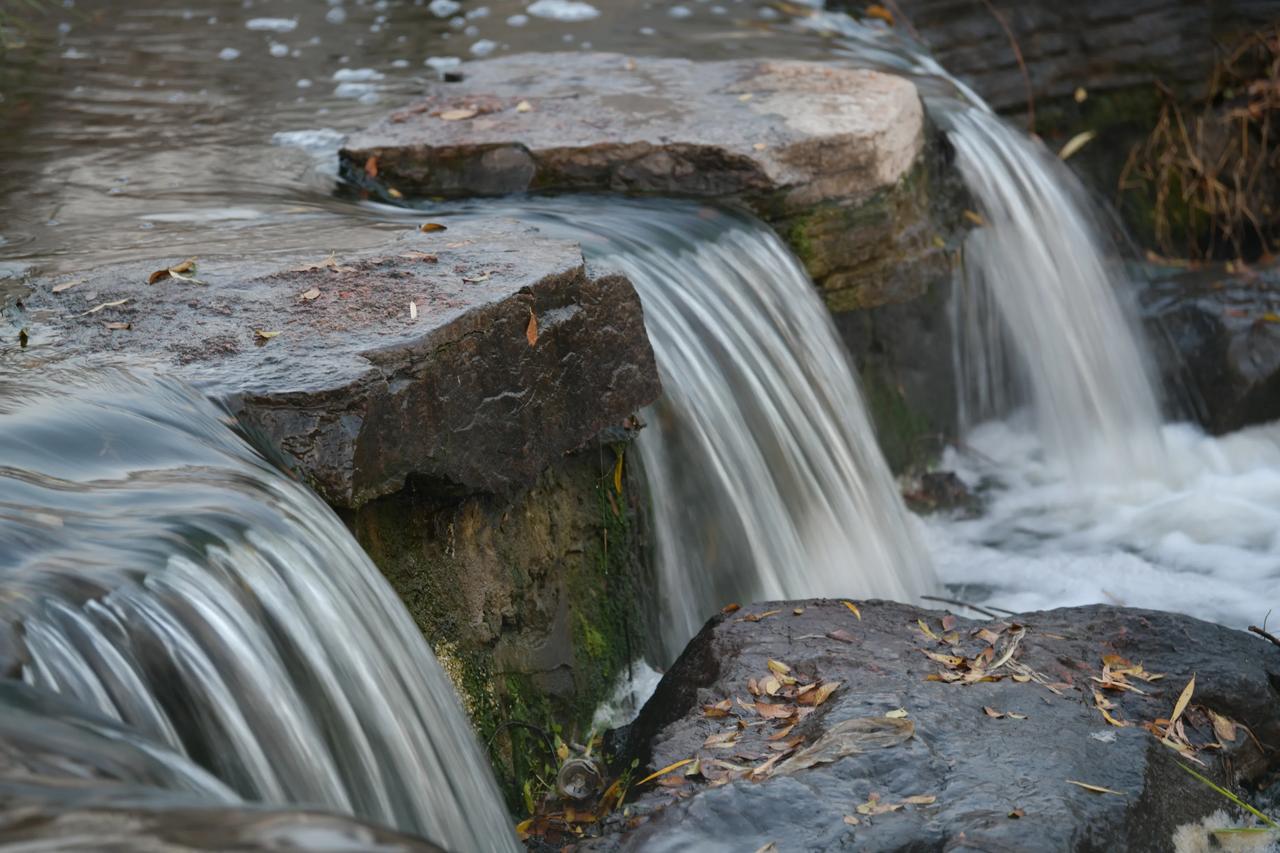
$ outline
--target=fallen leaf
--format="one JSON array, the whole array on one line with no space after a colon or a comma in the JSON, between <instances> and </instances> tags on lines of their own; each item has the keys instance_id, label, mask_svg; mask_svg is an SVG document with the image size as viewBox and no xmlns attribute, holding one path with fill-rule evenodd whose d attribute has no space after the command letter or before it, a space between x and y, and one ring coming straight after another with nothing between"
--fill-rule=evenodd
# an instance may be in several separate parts
<instances>
[{"instance_id":1,"label":"fallen leaf","mask_svg":"<svg viewBox=\"0 0 1280 853\"><path fill-rule=\"evenodd\" d=\"M1082 103L1087 99L1088 95L1087 91L1082 87L1077 87L1073 93L1073 97L1076 103Z\"/></svg>"},{"instance_id":2,"label":"fallen leaf","mask_svg":"<svg viewBox=\"0 0 1280 853\"><path fill-rule=\"evenodd\" d=\"M1194 692L1195 684L1195 676L1194 673L1181 693L1174 707L1173 713L1170 718L1170 726L1176 723L1186 708Z\"/></svg>"},{"instance_id":3,"label":"fallen leaf","mask_svg":"<svg viewBox=\"0 0 1280 853\"><path fill-rule=\"evenodd\" d=\"M790 667L786 664L777 660L769 659L767 662L768 669L778 675L784 675L790 672Z\"/></svg>"},{"instance_id":4,"label":"fallen leaf","mask_svg":"<svg viewBox=\"0 0 1280 853\"><path fill-rule=\"evenodd\" d=\"M279 335L281 331L267 331L256 329L254 331L256 338L264 341L269 340Z\"/></svg>"},{"instance_id":5,"label":"fallen leaf","mask_svg":"<svg viewBox=\"0 0 1280 853\"><path fill-rule=\"evenodd\" d=\"M836 689L840 686L840 682L827 682L810 691L805 693L799 697L797 701L801 704L815 706L815 707L825 702Z\"/></svg>"},{"instance_id":6,"label":"fallen leaf","mask_svg":"<svg viewBox=\"0 0 1280 853\"><path fill-rule=\"evenodd\" d=\"M796 723L792 723L765 739L768 741L779 741L785 739L795 727Z\"/></svg>"},{"instance_id":7,"label":"fallen leaf","mask_svg":"<svg viewBox=\"0 0 1280 853\"><path fill-rule=\"evenodd\" d=\"M469 119L477 115L479 110L473 109L455 109L442 112L439 114L439 118L446 121L457 121Z\"/></svg>"},{"instance_id":8,"label":"fallen leaf","mask_svg":"<svg viewBox=\"0 0 1280 853\"><path fill-rule=\"evenodd\" d=\"M477 276L463 276L463 282L468 283L480 283L491 279L490 273L485 272Z\"/></svg>"},{"instance_id":9,"label":"fallen leaf","mask_svg":"<svg viewBox=\"0 0 1280 853\"><path fill-rule=\"evenodd\" d=\"M761 689L758 681L753 677L748 679L747 684L747 689L750 694L754 696L758 696L761 695Z\"/></svg>"},{"instance_id":10,"label":"fallen leaf","mask_svg":"<svg viewBox=\"0 0 1280 853\"><path fill-rule=\"evenodd\" d=\"M987 643L992 646L996 645L999 640L999 635L984 627L978 630L974 635L978 637Z\"/></svg>"},{"instance_id":11,"label":"fallen leaf","mask_svg":"<svg viewBox=\"0 0 1280 853\"><path fill-rule=\"evenodd\" d=\"M123 299L102 303L93 307L77 316L88 316L99 312L107 308L120 306L128 302L128 297Z\"/></svg>"},{"instance_id":12,"label":"fallen leaf","mask_svg":"<svg viewBox=\"0 0 1280 853\"><path fill-rule=\"evenodd\" d=\"M1059 152L1059 158L1064 161L1080 151L1086 145L1097 136L1096 131L1088 130L1077 134L1065 143Z\"/></svg>"},{"instance_id":13,"label":"fallen leaf","mask_svg":"<svg viewBox=\"0 0 1280 853\"><path fill-rule=\"evenodd\" d=\"M1028 719L1027 715L1022 714L1015 712L1006 712L1006 716L1012 719L1023 720Z\"/></svg>"},{"instance_id":14,"label":"fallen leaf","mask_svg":"<svg viewBox=\"0 0 1280 853\"><path fill-rule=\"evenodd\" d=\"M997 719L1001 719L1005 717L1005 714L994 709L988 706L983 706L983 712L988 716Z\"/></svg>"},{"instance_id":15,"label":"fallen leaf","mask_svg":"<svg viewBox=\"0 0 1280 853\"><path fill-rule=\"evenodd\" d=\"M613 475L613 481L616 493L621 495L623 491L623 466L624 454L619 450L616 455L616 460ZM530 326L533 330L530 342L530 347L536 342L537 338L536 321L531 315ZM526 336L529 337L528 331Z\"/></svg>"},{"instance_id":16,"label":"fallen leaf","mask_svg":"<svg viewBox=\"0 0 1280 853\"><path fill-rule=\"evenodd\" d=\"M760 689L767 695L774 696L780 691L782 686L779 680L773 676L769 676L759 683Z\"/></svg>"},{"instance_id":17,"label":"fallen leaf","mask_svg":"<svg viewBox=\"0 0 1280 853\"><path fill-rule=\"evenodd\" d=\"M104 323L104 327L109 330L127 330L131 329L131 324L127 322L109 322Z\"/></svg>"},{"instance_id":18,"label":"fallen leaf","mask_svg":"<svg viewBox=\"0 0 1280 853\"><path fill-rule=\"evenodd\" d=\"M985 219L976 211L966 209L963 212L963 217L976 226L981 227L986 225Z\"/></svg>"},{"instance_id":19,"label":"fallen leaf","mask_svg":"<svg viewBox=\"0 0 1280 853\"><path fill-rule=\"evenodd\" d=\"M965 659L959 656L944 654L921 649L921 652L931 659L948 667L953 668L959 667L965 663Z\"/></svg>"},{"instance_id":20,"label":"fallen leaf","mask_svg":"<svg viewBox=\"0 0 1280 853\"><path fill-rule=\"evenodd\" d=\"M796 711L794 706L783 704L773 704L762 702L755 702L755 708L758 714L766 719L785 719L794 715Z\"/></svg>"},{"instance_id":21,"label":"fallen leaf","mask_svg":"<svg viewBox=\"0 0 1280 853\"><path fill-rule=\"evenodd\" d=\"M862 619L860 611L856 605L849 601L846 600L842 602L859 621Z\"/></svg>"},{"instance_id":22,"label":"fallen leaf","mask_svg":"<svg viewBox=\"0 0 1280 853\"><path fill-rule=\"evenodd\" d=\"M942 617L941 621L941 625L944 632L949 632L953 630L956 624L957 620L954 615L949 614Z\"/></svg>"},{"instance_id":23,"label":"fallen leaf","mask_svg":"<svg viewBox=\"0 0 1280 853\"><path fill-rule=\"evenodd\" d=\"M767 611L760 613L750 614L744 617L739 621L758 622L766 618L777 614L781 612L781 610L774 609L776 610Z\"/></svg>"},{"instance_id":24,"label":"fallen leaf","mask_svg":"<svg viewBox=\"0 0 1280 853\"><path fill-rule=\"evenodd\" d=\"M766 143L753 143L753 150L758 151L763 151L768 147Z\"/></svg>"},{"instance_id":25,"label":"fallen leaf","mask_svg":"<svg viewBox=\"0 0 1280 853\"><path fill-rule=\"evenodd\" d=\"M1090 784L1073 780L1066 780L1066 782L1092 792L1104 794L1111 794L1119 796L1126 796L1124 793L1100 786Z\"/></svg>"},{"instance_id":26,"label":"fallen leaf","mask_svg":"<svg viewBox=\"0 0 1280 853\"><path fill-rule=\"evenodd\" d=\"M802 607L793 608L793 614L798 616L803 614L806 609Z\"/></svg>"},{"instance_id":27,"label":"fallen leaf","mask_svg":"<svg viewBox=\"0 0 1280 853\"><path fill-rule=\"evenodd\" d=\"M148 278L148 284L154 284L166 278L172 277L177 278L184 278L185 274L194 272L196 268L196 258L190 258L180 263L168 268L155 271ZM184 280L194 281L193 279L185 278Z\"/></svg>"},{"instance_id":28,"label":"fallen leaf","mask_svg":"<svg viewBox=\"0 0 1280 853\"><path fill-rule=\"evenodd\" d=\"M537 318L531 307L529 310L529 320L526 329L526 337L528 344L532 347L537 343L538 337L538 329ZM621 456L618 460L621 461Z\"/></svg>"},{"instance_id":29,"label":"fallen leaf","mask_svg":"<svg viewBox=\"0 0 1280 853\"><path fill-rule=\"evenodd\" d=\"M727 717L732 707L732 703L730 699L725 699L720 702L710 705L703 706L704 716L712 718L723 717Z\"/></svg>"},{"instance_id":30,"label":"fallen leaf","mask_svg":"<svg viewBox=\"0 0 1280 853\"><path fill-rule=\"evenodd\" d=\"M922 633L932 640L937 641L940 639L928 626L923 619L918 619L917 624Z\"/></svg>"},{"instance_id":31,"label":"fallen leaf","mask_svg":"<svg viewBox=\"0 0 1280 853\"><path fill-rule=\"evenodd\" d=\"M745 102L751 100L753 97L753 93L745 93L738 96L738 101Z\"/></svg>"},{"instance_id":32,"label":"fallen leaf","mask_svg":"<svg viewBox=\"0 0 1280 853\"><path fill-rule=\"evenodd\" d=\"M693 762L695 758L688 758L673 763L651 774L638 782L637 786L641 785L670 773Z\"/></svg>"},{"instance_id":33,"label":"fallen leaf","mask_svg":"<svg viewBox=\"0 0 1280 853\"><path fill-rule=\"evenodd\" d=\"M429 222L423 224L419 227L419 231L423 233L434 233L448 230L446 226L438 223Z\"/></svg>"},{"instance_id":34,"label":"fallen leaf","mask_svg":"<svg viewBox=\"0 0 1280 853\"><path fill-rule=\"evenodd\" d=\"M735 741L740 731L734 728L724 732L714 733L708 736L702 745L707 748L727 748L733 746Z\"/></svg>"},{"instance_id":35,"label":"fallen leaf","mask_svg":"<svg viewBox=\"0 0 1280 853\"><path fill-rule=\"evenodd\" d=\"M528 100L522 100L515 107L516 111L520 113L526 113L531 111L534 109Z\"/></svg>"},{"instance_id":36,"label":"fallen leaf","mask_svg":"<svg viewBox=\"0 0 1280 853\"><path fill-rule=\"evenodd\" d=\"M895 23L893 14L884 6L877 4L872 4L866 7L864 14L868 17L877 19L882 21L890 27L894 27Z\"/></svg>"},{"instance_id":37,"label":"fallen leaf","mask_svg":"<svg viewBox=\"0 0 1280 853\"><path fill-rule=\"evenodd\" d=\"M843 822L847 824L852 826L856 826L861 823L860 819L855 816L851 815L843 815Z\"/></svg>"},{"instance_id":38,"label":"fallen leaf","mask_svg":"<svg viewBox=\"0 0 1280 853\"><path fill-rule=\"evenodd\" d=\"M857 806L856 810L859 814L872 815L872 816L900 810L904 807L902 803L881 803L878 794L872 793L866 802Z\"/></svg>"},{"instance_id":39,"label":"fallen leaf","mask_svg":"<svg viewBox=\"0 0 1280 853\"><path fill-rule=\"evenodd\" d=\"M409 305L409 311L411 320L417 320L418 312L416 302L410 300Z\"/></svg>"},{"instance_id":40,"label":"fallen leaf","mask_svg":"<svg viewBox=\"0 0 1280 853\"><path fill-rule=\"evenodd\" d=\"M768 842L757 849L754 853L773 853L777 850L777 846L775 842Z\"/></svg>"},{"instance_id":41,"label":"fallen leaf","mask_svg":"<svg viewBox=\"0 0 1280 853\"><path fill-rule=\"evenodd\" d=\"M740 609L740 605L736 603L732 603L725 606L721 609L721 614L732 614Z\"/></svg>"},{"instance_id":42,"label":"fallen leaf","mask_svg":"<svg viewBox=\"0 0 1280 853\"><path fill-rule=\"evenodd\" d=\"M827 637L831 639L846 643L855 643L855 638L850 633L843 629L836 629L826 634Z\"/></svg>"},{"instance_id":43,"label":"fallen leaf","mask_svg":"<svg viewBox=\"0 0 1280 853\"><path fill-rule=\"evenodd\" d=\"M1237 724L1229 719L1209 709L1208 713L1211 719L1216 737L1224 745L1234 743L1238 735Z\"/></svg>"},{"instance_id":44,"label":"fallen leaf","mask_svg":"<svg viewBox=\"0 0 1280 853\"><path fill-rule=\"evenodd\" d=\"M1012 819L1018 819L1025 816L1025 811L1020 808L1016 808L1009 812L1008 817Z\"/></svg>"},{"instance_id":45,"label":"fallen leaf","mask_svg":"<svg viewBox=\"0 0 1280 853\"><path fill-rule=\"evenodd\" d=\"M364 166L364 170L367 177L372 178L376 178L378 174L378 163L376 155L368 157Z\"/></svg>"},{"instance_id":46,"label":"fallen leaf","mask_svg":"<svg viewBox=\"0 0 1280 853\"><path fill-rule=\"evenodd\" d=\"M387 187L386 190L387 194L391 197L398 200L403 199L403 195L400 191L393 187Z\"/></svg>"},{"instance_id":47,"label":"fallen leaf","mask_svg":"<svg viewBox=\"0 0 1280 853\"><path fill-rule=\"evenodd\" d=\"M926 805L936 803L937 797L933 795L915 795L906 798L902 801L906 804L921 805Z\"/></svg>"},{"instance_id":48,"label":"fallen leaf","mask_svg":"<svg viewBox=\"0 0 1280 853\"><path fill-rule=\"evenodd\" d=\"M82 284L88 280L81 278L60 283L51 287L51 292L57 294L65 291L79 284Z\"/></svg>"},{"instance_id":49,"label":"fallen leaf","mask_svg":"<svg viewBox=\"0 0 1280 853\"><path fill-rule=\"evenodd\" d=\"M900 708L887 712L884 716L889 719L902 719L908 717L909 713L906 709Z\"/></svg>"},{"instance_id":50,"label":"fallen leaf","mask_svg":"<svg viewBox=\"0 0 1280 853\"><path fill-rule=\"evenodd\" d=\"M321 295L321 291L317 287L313 287L301 294L300 293L299 299L305 301L313 301Z\"/></svg>"},{"instance_id":51,"label":"fallen leaf","mask_svg":"<svg viewBox=\"0 0 1280 853\"><path fill-rule=\"evenodd\" d=\"M19 328L18 337L20 348L24 349L28 346L29 338L26 328Z\"/></svg>"}]
</instances>

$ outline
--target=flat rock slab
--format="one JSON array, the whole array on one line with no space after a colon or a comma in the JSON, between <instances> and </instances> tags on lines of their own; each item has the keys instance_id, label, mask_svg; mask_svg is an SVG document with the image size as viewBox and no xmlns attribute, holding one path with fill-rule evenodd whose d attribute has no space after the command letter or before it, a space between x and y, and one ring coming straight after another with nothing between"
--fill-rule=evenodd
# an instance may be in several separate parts
<instances>
[{"instance_id":1,"label":"flat rock slab","mask_svg":"<svg viewBox=\"0 0 1280 853\"><path fill-rule=\"evenodd\" d=\"M196 275L205 285L166 276L149 284L152 273L180 262L176 257L97 269L86 275L33 280L27 293L6 308L0 357L10 369L72 359L152 369L178 375L225 402L247 427L264 432L333 504L350 507L401 488L409 475L422 476L462 491L506 492L531 482L548 464L656 398L659 385L638 297L625 277L590 273L576 243L547 239L516 223L488 220L427 234L414 230L374 247L335 255L200 258Z\"/></svg>"},{"instance_id":2,"label":"flat rock slab","mask_svg":"<svg viewBox=\"0 0 1280 853\"><path fill-rule=\"evenodd\" d=\"M679 59L633 58L615 54L551 53L514 56L463 65L463 82L435 84L421 102L395 113L368 131L353 136L341 153L345 174L357 180L371 180L405 194L499 194L532 190L598 189L721 198L748 197L771 209L798 210L827 201L861 198L896 183L912 167L922 147L923 112L913 83L890 75L815 63L782 60L695 62Z\"/></svg>"},{"instance_id":3,"label":"flat rock slab","mask_svg":"<svg viewBox=\"0 0 1280 853\"><path fill-rule=\"evenodd\" d=\"M626 818L615 812L589 849L663 851L778 850L1169 851L1175 830L1226 806L1226 801L1177 766L1191 764L1141 725L1170 715L1194 672L1195 690L1180 720L1204 767L1192 766L1222 782L1255 781L1274 766L1280 739L1280 708L1276 688L1280 650L1251 635L1180 615L1098 606L1025 614L1002 623L972 621L890 602L859 602L861 620L839 600L763 603L712 620L686 649L631 727L623 760L638 757L637 778L685 759L698 758L637 791ZM1107 655L1117 655L1163 679L1125 678L1132 689L1110 689L1099 683ZM971 661L989 647L986 672L999 680L947 682L969 671L947 656ZM805 683L838 684L819 705L784 696ZM796 716L761 712L756 702L801 709ZM807 749L825 753L827 762L803 767ZM1112 725L1097 707L1095 689L1111 707ZM1216 733L1210 710L1233 722ZM1089 791L1071 780L1115 791Z\"/></svg>"}]
</instances>

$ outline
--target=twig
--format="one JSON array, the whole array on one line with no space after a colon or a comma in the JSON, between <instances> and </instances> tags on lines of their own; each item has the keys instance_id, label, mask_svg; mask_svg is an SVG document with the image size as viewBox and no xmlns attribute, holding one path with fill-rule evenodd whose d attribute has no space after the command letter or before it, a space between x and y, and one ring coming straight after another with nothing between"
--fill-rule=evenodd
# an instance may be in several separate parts
<instances>
[{"instance_id":1,"label":"twig","mask_svg":"<svg viewBox=\"0 0 1280 853\"><path fill-rule=\"evenodd\" d=\"M981 0L991 14L997 21L1004 31L1011 45L1015 58L1023 77L1026 92L1028 115L1028 133L1035 134L1035 104L1030 76L1017 40L1003 15L992 5L991 0Z\"/></svg>"},{"instance_id":2,"label":"twig","mask_svg":"<svg viewBox=\"0 0 1280 853\"><path fill-rule=\"evenodd\" d=\"M1280 638L1279 638L1259 627L1255 626L1249 626L1248 631L1252 632L1262 637L1280 648Z\"/></svg>"},{"instance_id":3,"label":"twig","mask_svg":"<svg viewBox=\"0 0 1280 853\"><path fill-rule=\"evenodd\" d=\"M994 619L1001 618L1000 614L976 605L957 600L934 596L920 596L924 600L934 601L962 607L981 613ZM1011 615L1016 615L1014 612L996 608L1006 614Z\"/></svg>"}]
</instances>

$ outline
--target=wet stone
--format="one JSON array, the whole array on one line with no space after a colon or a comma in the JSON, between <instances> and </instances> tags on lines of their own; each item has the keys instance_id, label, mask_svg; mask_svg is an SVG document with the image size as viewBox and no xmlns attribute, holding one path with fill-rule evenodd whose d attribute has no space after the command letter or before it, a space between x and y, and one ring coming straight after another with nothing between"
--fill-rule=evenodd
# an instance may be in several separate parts
<instances>
[{"instance_id":1,"label":"wet stone","mask_svg":"<svg viewBox=\"0 0 1280 853\"><path fill-rule=\"evenodd\" d=\"M635 791L626 815L606 819L604 836L586 849L664 851L687 850L795 850L1169 851L1175 831L1229 805L1178 766L1185 763L1223 785L1255 784L1275 768L1280 736L1280 709L1274 686L1280 676L1280 650L1249 634L1177 614L1104 606L1068 608L979 622L885 601L858 602L861 620L840 600L759 603L712 619L669 670L633 725L614 737L620 766L637 759L637 777L696 756L697 770L683 766L664 784L649 783ZM839 682L839 687L779 739L782 724L743 707L742 702L780 701L748 692L780 671L804 681ZM1141 724L1169 717L1193 673L1196 688L1180 720L1204 768L1165 745ZM963 673L926 655L975 657L988 643L978 631L985 628L994 636L988 671L1000 680L968 683L927 679ZM1104 657L1112 654L1162 679L1128 676L1129 690L1102 686ZM726 772L720 761L743 768L758 768L794 737L802 740L756 781ZM807 767L795 757L821 744L831 761ZM1104 720L1093 691L1102 693L1120 727ZM1216 731L1209 711L1233 722L1230 737ZM1071 782L1107 788L1116 794L1089 790ZM1021 628L1007 663L997 667ZM730 746L715 742L736 730ZM831 748L853 742L855 751Z\"/></svg>"},{"instance_id":2,"label":"wet stone","mask_svg":"<svg viewBox=\"0 0 1280 853\"><path fill-rule=\"evenodd\" d=\"M224 402L248 432L264 436L332 504L352 507L401 488L414 475L449 491L505 493L529 485L548 465L654 399L660 389L637 295L625 277L588 270L576 243L548 239L517 223L489 220L455 224L437 233L409 232L381 244L334 255L267 255L252 258L202 257L194 274L204 285L166 275L149 284L152 274L183 259L155 259L95 269L78 276L36 279L0 313L0 358L7 366L33 369L70 359L175 374ZM53 290L80 277L74 287Z\"/></svg>"}]
</instances>

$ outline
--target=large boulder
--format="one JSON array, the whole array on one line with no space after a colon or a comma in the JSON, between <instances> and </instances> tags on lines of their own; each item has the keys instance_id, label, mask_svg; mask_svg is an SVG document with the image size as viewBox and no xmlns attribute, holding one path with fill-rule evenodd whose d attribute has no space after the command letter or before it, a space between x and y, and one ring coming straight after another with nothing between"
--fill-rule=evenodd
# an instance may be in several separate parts
<instances>
[{"instance_id":1,"label":"large boulder","mask_svg":"<svg viewBox=\"0 0 1280 853\"><path fill-rule=\"evenodd\" d=\"M1280 418L1280 265L1229 271L1220 264L1180 271L1166 270L1143 295L1148 323L1172 397L1183 402L1187 413L1215 435Z\"/></svg>"},{"instance_id":2,"label":"large boulder","mask_svg":"<svg viewBox=\"0 0 1280 853\"><path fill-rule=\"evenodd\" d=\"M5 309L0 359L15 369L70 359L148 367L185 378L225 402L247 428L262 432L331 504L350 508L399 490L411 475L452 491L509 493L529 485L552 463L653 400L660 389L637 295L625 277L588 271L577 244L544 238L516 223L484 220L422 234L416 230L374 246L333 255L202 258L195 273L182 272L177 258L147 260L96 269L84 275L37 279Z\"/></svg>"},{"instance_id":3,"label":"large boulder","mask_svg":"<svg viewBox=\"0 0 1280 853\"><path fill-rule=\"evenodd\" d=\"M915 86L904 78L827 63L781 60L696 61L603 54L550 53L512 56L464 64L456 81L432 84L422 98L349 139L340 156L345 178L383 197L487 195L533 191L607 191L696 197L748 208L772 226L790 245L816 282L871 391L873 417L897 468L939 445L920 439L954 432L953 394L936 392L951 375L944 309L950 278L949 240L956 185L946 179L945 145L927 125Z\"/></svg>"},{"instance_id":4,"label":"large boulder","mask_svg":"<svg viewBox=\"0 0 1280 853\"><path fill-rule=\"evenodd\" d=\"M1024 614L1005 621L978 622L893 603L814 600L758 604L711 620L672 667L627 734L621 761L636 757L638 777L695 758L642 787L625 813L616 813L591 849L665 850L852 850L1169 851L1175 831L1229 804L1178 766L1184 764L1227 785L1255 782L1275 766L1280 737L1280 650L1248 634L1176 614L1096 606ZM1175 718L1171 747L1145 725L1167 726Z\"/></svg>"}]
</instances>

